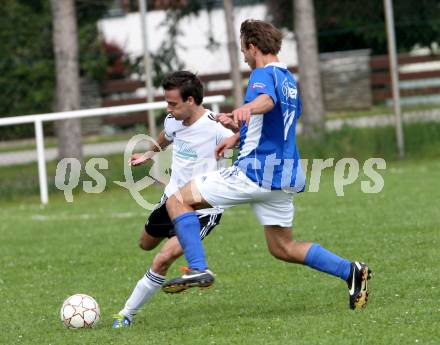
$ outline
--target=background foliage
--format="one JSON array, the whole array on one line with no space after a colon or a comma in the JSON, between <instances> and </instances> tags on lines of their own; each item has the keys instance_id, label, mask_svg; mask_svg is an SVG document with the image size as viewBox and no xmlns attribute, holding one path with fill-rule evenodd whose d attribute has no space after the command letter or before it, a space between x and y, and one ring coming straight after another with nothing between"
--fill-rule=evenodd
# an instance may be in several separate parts
<instances>
[{"instance_id":1,"label":"background foliage","mask_svg":"<svg viewBox=\"0 0 440 345\"><path fill-rule=\"evenodd\" d=\"M2 5L3 14L0 19L0 117L48 112L52 110L54 90L54 61L52 43L52 23L50 2L46 0L3 0ZM386 52L386 41L382 0L372 0L367 2L359 0L343 0L330 2L325 0L315 0L318 30L319 46L321 52L367 48L371 48L374 54L380 54ZM81 76L99 81L107 77L122 78L137 70L140 76L143 72L140 68L141 58L131 61L121 48L102 41L97 29L96 23L114 2L110 0L76 0L80 54ZM435 47L432 43L440 41L440 2L436 0L422 0L415 2L408 0L394 1L397 41L399 51L407 51L416 45ZM162 6L168 5L167 17L162 24L167 28L168 38L164 39L161 47L153 56L154 84L158 85L165 74L175 69L184 68L184 64L177 55L176 49L180 48L177 43L180 32L178 26L181 18L190 15L197 15L202 8L210 9L223 6L221 0L187 0L184 7L181 0L163 1ZM233 2L237 5L266 2L269 7L268 12L275 24L291 29L293 25L292 0L243 0ZM0 127L0 140L23 137L33 136L33 125ZM215 49L216 43L211 37L208 49ZM153 1L149 1L149 9L154 9ZM134 11L138 1L131 1ZM156 6L162 5L160 1L155 1Z\"/></svg>"},{"instance_id":2,"label":"background foliage","mask_svg":"<svg viewBox=\"0 0 440 345\"><path fill-rule=\"evenodd\" d=\"M0 19L0 90L0 117L50 112L52 108L55 84L54 67L54 59L52 43L52 22L50 2L45 0L4 0L2 4L3 13ZM107 63L107 58L96 27L96 22L103 14L111 0L105 0L90 2L83 0L76 0L77 11L80 64L81 76L101 81L105 76ZM33 135L33 125L25 126L21 125L0 128L0 140Z\"/></svg>"},{"instance_id":3,"label":"background foliage","mask_svg":"<svg viewBox=\"0 0 440 345\"><path fill-rule=\"evenodd\" d=\"M386 32L384 18L383 0L372 0L368 1L358 0L340 0L336 1L320 0L314 0L318 34L319 48L320 52L328 52L367 48L372 49L372 54L384 54L387 50ZM433 48L433 42L440 43L440 2L436 0L399 0L393 1L397 47L400 52L408 51L416 45L429 47ZM292 0L266 0L272 20L276 24L292 30L293 26L293 17Z\"/></svg>"}]
</instances>

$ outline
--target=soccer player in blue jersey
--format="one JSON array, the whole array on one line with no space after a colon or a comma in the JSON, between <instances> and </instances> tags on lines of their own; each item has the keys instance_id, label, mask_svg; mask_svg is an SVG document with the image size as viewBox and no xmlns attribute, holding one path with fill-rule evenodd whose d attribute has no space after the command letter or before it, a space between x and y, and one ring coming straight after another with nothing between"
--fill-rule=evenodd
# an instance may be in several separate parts
<instances>
[{"instance_id":1,"label":"soccer player in blue jersey","mask_svg":"<svg viewBox=\"0 0 440 345\"><path fill-rule=\"evenodd\" d=\"M165 292L174 293L179 292L191 287L208 287L214 283L214 275L208 268L202 243L199 236L200 226L195 210L212 206L226 208L240 204L249 203L258 219L263 226L269 250L274 257L287 262L303 264L315 269L340 278L347 282L349 289L349 305L351 309L359 309L366 305L368 297L367 281L370 276L370 268L362 262L352 262L338 256L315 243L296 241L292 239L293 195L305 190L305 177L300 164L300 158L296 141L296 126L301 113L301 104L295 79L284 64L280 62L277 57L282 41L282 33L269 23L256 20L247 20L241 24L241 48L245 61L252 70L246 93L244 105L236 109L230 114L220 114L218 120L225 125L240 126L239 135L229 138L218 147L218 155L221 155L224 149L233 147L239 139L240 149L239 156L232 167L196 177L166 201L167 210L174 223L178 238L182 246L190 270L182 276L166 282L162 288Z\"/></svg>"}]
</instances>

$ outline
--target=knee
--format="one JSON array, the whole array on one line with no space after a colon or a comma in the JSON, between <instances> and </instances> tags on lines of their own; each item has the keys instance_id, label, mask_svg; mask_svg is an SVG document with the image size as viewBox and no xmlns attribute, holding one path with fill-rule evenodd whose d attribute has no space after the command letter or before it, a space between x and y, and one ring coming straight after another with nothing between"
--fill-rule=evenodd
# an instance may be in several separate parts
<instances>
[{"instance_id":1,"label":"knee","mask_svg":"<svg viewBox=\"0 0 440 345\"><path fill-rule=\"evenodd\" d=\"M269 250L272 255L276 258L280 260L292 263L301 263L302 261L301 256L300 249L295 241L291 241L287 242L279 243L274 246L269 246Z\"/></svg>"},{"instance_id":2,"label":"knee","mask_svg":"<svg viewBox=\"0 0 440 345\"><path fill-rule=\"evenodd\" d=\"M177 198L173 195L167 199L166 202L166 208L168 213L174 209L177 202L178 202Z\"/></svg>"},{"instance_id":3,"label":"knee","mask_svg":"<svg viewBox=\"0 0 440 345\"><path fill-rule=\"evenodd\" d=\"M149 244L144 242L145 241L140 240L139 243L139 247L143 250L148 251L150 251L156 247Z\"/></svg>"},{"instance_id":4,"label":"knee","mask_svg":"<svg viewBox=\"0 0 440 345\"><path fill-rule=\"evenodd\" d=\"M139 240L139 246L142 250L149 251L153 250L157 246L159 242L158 241L156 242L148 241L150 240L146 239L142 236Z\"/></svg>"},{"instance_id":5,"label":"knee","mask_svg":"<svg viewBox=\"0 0 440 345\"><path fill-rule=\"evenodd\" d=\"M292 241L284 241L280 242L272 243L269 246L269 251L273 257L280 260L290 262L295 262L295 255L294 242Z\"/></svg>"},{"instance_id":6,"label":"knee","mask_svg":"<svg viewBox=\"0 0 440 345\"><path fill-rule=\"evenodd\" d=\"M287 259L286 250L282 247L278 246L276 247L269 247L269 251L271 255L277 259L285 261Z\"/></svg>"}]
</instances>

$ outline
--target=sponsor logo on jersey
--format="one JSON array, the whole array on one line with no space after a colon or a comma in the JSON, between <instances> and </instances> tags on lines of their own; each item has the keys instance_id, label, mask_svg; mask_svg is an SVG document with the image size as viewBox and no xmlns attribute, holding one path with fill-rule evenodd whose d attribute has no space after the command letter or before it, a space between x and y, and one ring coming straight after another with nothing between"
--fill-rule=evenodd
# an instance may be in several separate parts
<instances>
[{"instance_id":1,"label":"sponsor logo on jersey","mask_svg":"<svg viewBox=\"0 0 440 345\"><path fill-rule=\"evenodd\" d=\"M191 160L196 161L198 157L196 151L193 150L188 142L184 141L185 140L176 139L174 143L174 145L175 155L186 160Z\"/></svg>"},{"instance_id":2,"label":"sponsor logo on jersey","mask_svg":"<svg viewBox=\"0 0 440 345\"><path fill-rule=\"evenodd\" d=\"M256 88L262 89L266 88L266 85L264 83L258 82L254 82L252 85L252 89L258 89Z\"/></svg>"},{"instance_id":3,"label":"sponsor logo on jersey","mask_svg":"<svg viewBox=\"0 0 440 345\"><path fill-rule=\"evenodd\" d=\"M293 83L289 82L287 78L283 80L282 86L282 90L283 96L287 99L291 98L292 99L296 99L297 97L298 91L296 87Z\"/></svg>"}]
</instances>

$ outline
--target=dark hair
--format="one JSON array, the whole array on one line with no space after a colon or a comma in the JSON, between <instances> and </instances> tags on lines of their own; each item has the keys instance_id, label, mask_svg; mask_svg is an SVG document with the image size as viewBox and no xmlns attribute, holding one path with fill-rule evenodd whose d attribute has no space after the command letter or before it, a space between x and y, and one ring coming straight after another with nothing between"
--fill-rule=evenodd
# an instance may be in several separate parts
<instances>
[{"instance_id":1,"label":"dark hair","mask_svg":"<svg viewBox=\"0 0 440 345\"><path fill-rule=\"evenodd\" d=\"M246 48L248 48L251 43L260 50L264 54L270 54L277 55L280 50L283 36L280 30L276 28L270 23L259 20L254 20L250 19L244 21L241 25L240 32L240 36Z\"/></svg>"},{"instance_id":2,"label":"dark hair","mask_svg":"<svg viewBox=\"0 0 440 345\"><path fill-rule=\"evenodd\" d=\"M194 74L188 71L179 71L170 74L166 76L162 82L162 86L164 90L169 90L178 89L183 101L186 101L191 95L194 99L196 104L199 105L203 102L203 86L199 78Z\"/></svg>"}]
</instances>

